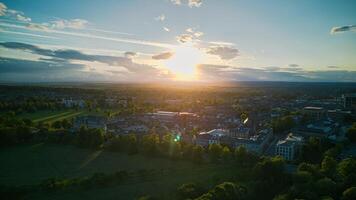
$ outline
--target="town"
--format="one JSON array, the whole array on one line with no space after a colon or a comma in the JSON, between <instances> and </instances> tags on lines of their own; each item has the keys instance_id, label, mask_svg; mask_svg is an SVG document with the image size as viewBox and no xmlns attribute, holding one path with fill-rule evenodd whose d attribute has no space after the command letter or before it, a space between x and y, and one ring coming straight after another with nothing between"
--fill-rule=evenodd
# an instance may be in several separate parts
<instances>
[{"instance_id":1,"label":"town","mask_svg":"<svg viewBox=\"0 0 356 200\"><path fill-rule=\"evenodd\" d=\"M337 86L327 86L320 84L307 84L307 88L301 87L301 84L291 84L282 87L275 83L267 83L270 85L257 87L252 83L245 83L238 86L216 86L201 87L169 86L165 88L156 85L146 86L132 85L128 86L96 85L90 87L72 86L74 87L60 86L43 87L35 86L1 86L0 107L3 114L1 120L2 125L1 134L2 146L37 142L67 144L74 144L84 148L124 152L131 154L155 154L181 160L191 160L197 163L213 162L223 164L235 160L231 155L246 152L250 159L279 157L286 162L285 169L287 173L296 173L302 162L320 163L332 155L334 160L354 159L356 150L355 130L356 88L345 83ZM164 144L168 145L167 149L163 148ZM8 123L19 124L14 126ZM21 134L17 133L20 128ZM14 127L13 132L10 127Z\"/></svg>"}]
</instances>

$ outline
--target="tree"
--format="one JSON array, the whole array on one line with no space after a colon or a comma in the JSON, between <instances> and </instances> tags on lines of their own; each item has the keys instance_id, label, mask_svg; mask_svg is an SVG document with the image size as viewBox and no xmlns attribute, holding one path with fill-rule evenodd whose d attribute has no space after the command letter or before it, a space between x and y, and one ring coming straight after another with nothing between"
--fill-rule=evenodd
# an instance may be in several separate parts
<instances>
[{"instance_id":1,"label":"tree","mask_svg":"<svg viewBox=\"0 0 356 200\"><path fill-rule=\"evenodd\" d=\"M202 146L198 145L197 145L193 147L192 152L192 159L194 162L201 163L203 160L204 148Z\"/></svg>"},{"instance_id":2,"label":"tree","mask_svg":"<svg viewBox=\"0 0 356 200\"><path fill-rule=\"evenodd\" d=\"M198 198L195 199L198 200L237 200L244 199L246 196L247 192L246 188L239 185L235 184L231 182L225 182L216 186L211 190L208 193L204 194Z\"/></svg>"},{"instance_id":3,"label":"tree","mask_svg":"<svg viewBox=\"0 0 356 200\"><path fill-rule=\"evenodd\" d=\"M178 195L181 199L192 199L197 197L201 195L203 190L201 187L197 186L197 184L193 183L187 183L178 187L177 191Z\"/></svg>"},{"instance_id":4,"label":"tree","mask_svg":"<svg viewBox=\"0 0 356 200\"><path fill-rule=\"evenodd\" d=\"M343 192L342 196L342 200L355 200L356 198L356 187L351 187L347 189Z\"/></svg>"},{"instance_id":5,"label":"tree","mask_svg":"<svg viewBox=\"0 0 356 200\"><path fill-rule=\"evenodd\" d=\"M258 158L255 154L248 152L246 148L244 146L240 146L236 148L234 154L234 159L238 165L245 166L251 166L255 164L258 160Z\"/></svg>"},{"instance_id":6,"label":"tree","mask_svg":"<svg viewBox=\"0 0 356 200\"><path fill-rule=\"evenodd\" d=\"M329 195L334 196L336 191L336 187L337 187L336 183L329 178L325 178L318 180L316 183L316 191L319 195L320 196Z\"/></svg>"},{"instance_id":7,"label":"tree","mask_svg":"<svg viewBox=\"0 0 356 200\"><path fill-rule=\"evenodd\" d=\"M152 155L157 153L157 146L159 142L159 138L157 134L151 134L143 136L142 141L142 146L143 152L149 155Z\"/></svg>"},{"instance_id":8,"label":"tree","mask_svg":"<svg viewBox=\"0 0 356 200\"><path fill-rule=\"evenodd\" d=\"M346 177L352 174L352 173L356 173L356 160L353 158L348 158L343 160L338 164L337 169L338 173L344 177Z\"/></svg>"},{"instance_id":9,"label":"tree","mask_svg":"<svg viewBox=\"0 0 356 200\"><path fill-rule=\"evenodd\" d=\"M231 158L231 152L229 148L225 146L222 150L222 159L225 161L223 162L228 162Z\"/></svg>"},{"instance_id":10,"label":"tree","mask_svg":"<svg viewBox=\"0 0 356 200\"><path fill-rule=\"evenodd\" d=\"M212 162L218 162L221 157L223 150L222 146L219 144L212 144L210 145L209 146L209 155Z\"/></svg>"},{"instance_id":11,"label":"tree","mask_svg":"<svg viewBox=\"0 0 356 200\"><path fill-rule=\"evenodd\" d=\"M264 158L264 159L255 165L254 171L257 179L265 180L273 182L279 182L279 180L283 180L283 179L285 175L284 170L284 166L285 162L284 162L283 158L276 156L278 157L268 158Z\"/></svg>"},{"instance_id":12,"label":"tree","mask_svg":"<svg viewBox=\"0 0 356 200\"><path fill-rule=\"evenodd\" d=\"M62 128L62 124L61 121L57 121L53 122L51 126L56 129L58 129Z\"/></svg>"},{"instance_id":13,"label":"tree","mask_svg":"<svg viewBox=\"0 0 356 200\"><path fill-rule=\"evenodd\" d=\"M346 136L352 143L356 143L356 123L354 123L352 127L348 129L347 134L346 132Z\"/></svg>"},{"instance_id":14,"label":"tree","mask_svg":"<svg viewBox=\"0 0 356 200\"><path fill-rule=\"evenodd\" d=\"M333 177L335 174L337 165L337 161L333 158L328 156L325 156L321 164L321 172L325 174L325 175L329 177Z\"/></svg>"}]
</instances>

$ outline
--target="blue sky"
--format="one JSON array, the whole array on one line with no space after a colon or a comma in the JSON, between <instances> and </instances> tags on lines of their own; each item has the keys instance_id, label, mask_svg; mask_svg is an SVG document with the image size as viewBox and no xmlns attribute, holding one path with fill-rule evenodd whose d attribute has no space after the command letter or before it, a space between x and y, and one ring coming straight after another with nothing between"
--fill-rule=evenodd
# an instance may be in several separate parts
<instances>
[{"instance_id":1,"label":"blue sky","mask_svg":"<svg viewBox=\"0 0 356 200\"><path fill-rule=\"evenodd\" d=\"M107 81L111 82L174 81L349 81L356 82L356 2L351 0L304 0L296 1L274 0L269 1L207 0L136 0L124 1L112 0L100 1L90 0L52 1L38 0L34 1L20 0L0 1L0 81L27 81L31 82L42 81Z\"/></svg>"}]
</instances>

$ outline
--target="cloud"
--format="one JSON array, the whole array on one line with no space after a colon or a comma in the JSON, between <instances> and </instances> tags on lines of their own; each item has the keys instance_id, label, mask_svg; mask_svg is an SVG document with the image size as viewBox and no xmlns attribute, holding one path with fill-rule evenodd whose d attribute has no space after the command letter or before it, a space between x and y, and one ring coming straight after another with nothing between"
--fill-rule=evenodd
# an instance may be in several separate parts
<instances>
[{"instance_id":1,"label":"cloud","mask_svg":"<svg viewBox=\"0 0 356 200\"><path fill-rule=\"evenodd\" d=\"M336 69L340 67L336 66L327 66L327 68L332 69Z\"/></svg>"},{"instance_id":2,"label":"cloud","mask_svg":"<svg viewBox=\"0 0 356 200\"><path fill-rule=\"evenodd\" d=\"M11 34L20 35L34 37L44 38L51 39L59 39L56 37L43 35L28 33L22 32L10 31L4 30L0 30L0 33L7 33Z\"/></svg>"},{"instance_id":3,"label":"cloud","mask_svg":"<svg viewBox=\"0 0 356 200\"><path fill-rule=\"evenodd\" d=\"M0 16L4 16L5 15L7 10L7 6L4 4L0 2Z\"/></svg>"},{"instance_id":4,"label":"cloud","mask_svg":"<svg viewBox=\"0 0 356 200\"><path fill-rule=\"evenodd\" d=\"M152 56L152 59L159 60L163 60L168 59L174 55L173 53L169 52L165 52L163 53L162 53L155 55Z\"/></svg>"},{"instance_id":5,"label":"cloud","mask_svg":"<svg viewBox=\"0 0 356 200\"><path fill-rule=\"evenodd\" d=\"M52 72L56 71L69 70L80 70L84 68L84 65L76 64L65 63L65 64L50 62L46 62L45 60L41 61L25 60L20 59L8 58L0 57L0 72L3 73L34 73L47 71L46 72L52 71Z\"/></svg>"},{"instance_id":6,"label":"cloud","mask_svg":"<svg viewBox=\"0 0 356 200\"><path fill-rule=\"evenodd\" d=\"M222 60L229 60L234 58L238 56L239 54L239 53L238 49L230 47L224 46L212 46L214 47L210 47L207 52L208 54L215 55L219 56Z\"/></svg>"},{"instance_id":7,"label":"cloud","mask_svg":"<svg viewBox=\"0 0 356 200\"><path fill-rule=\"evenodd\" d=\"M202 0L188 0L188 6L192 8L193 7L200 7L202 4Z\"/></svg>"},{"instance_id":8,"label":"cloud","mask_svg":"<svg viewBox=\"0 0 356 200\"><path fill-rule=\"evenodd\" d=\"M12 42L4 42L0 44L0 46L10 49L20 50L28 52L37 55L49 57L53 60L64 62L67 62L75 60L80 61L97 62L104 63L111 66L118 66L126 68L130 72L141 72L158 73L158 69L155 68L149 65L146 65L133 62L132 59L125 57L112 56L100 55L86 54L76 50L70 49L64 49L54 50L41 48L34 45L24 43Z\"/></svg>"},{"instance_id":9,"label":"cloud","mask_svg":"<svg viewBox=\"0 0 356 200\"><path fill-rule=\"evenodd\" d=\"M177 36L176 37L177 41L181 43L184 43L191 42L199 38L200 37L205 33L198 31L197 31L193 28L187 28L186 31L186 33L181 34Z\"/></svg>"},{"instance_id":10,"label":"cloud","mask_svg":"<svg viewBox=\"0 0 356 200\"><path fill-rule=\"evenodd\" d=\"M135 52L125 52L124 55L125 57L131 59L137 56L137 53Z\"/></svg>"},{"instance_id":11,"label":"cloud","mask_svg":"<svg viewBox=\"0 0 356 200\"><path fill-rule=\"evenodd\" d=\"M16 20L22 22L30 22L31 20L31 18L25 16L23 12L15 10L10 9L9 10L5 4L0 2L0 16L5 16L11 19Z\"/></svg>"},{"instance_id":12,"label":"cloud","mask_svg":"<svg viewBox=\"0 0 356 200\"><path fill-rule=\"evenodd\" d=\"M170 44L166 43L142 40L125 38L117 37L108 37L85 33L71 32L67 31L57 30L50 29L46 30L37 29L37 31L46 31L50 33L54 33L59 34L73 36L85 38L94 39L104 40L117 42L135 44L140 45L144 45L157 47L166 48L172 48L175 46ZM28 30L29 28L30 27L18 25L5 23L0 23L0 26L8 27L12 28L23 29Z\"/></svg>"},{"instance_id":13,"label":"cloud","mask_svg":"<svg viewBox=\"0 0 356 200\"><path fill-rule=\"evenodd\" d=\"M26 22L30 22L31 20L31 18L24 16L20 14L16 14L16 19L19 21Z\"/></svg>"},{"instance_id":14,"label":"cloud","mask_svg":"<svg viewBox=\"0 0 356 200\"><path fill-rule=\"evenodd\" d=\"M348 26L333 27L330 32L331 34L340 33L351 31L354 31L355 33L356 29L356 25L346 25Z\"/></svg>"},{"instance_id":15,"label":"cloud","mask_svg":"<svg viewBox=\"0 0 356 200\"><path fill-rule=\"evenodd\" d=\"M163 27L163 30L167 32L170 32L170 29L166 27Z\"/></svg>"},{"instance_id":16,"label":"cloud","mask_svg":"<svg viewBox=\"0 0 356 200\"><path fill-rule=\"evenodd\" d=\"M190 34L183 34L176 36L177 41L182 43L191 42L193 40L193 36Z\"/></svg>"},{"instance_id":17,"label":"cloud","mask_svg":"<svg viewBox=\"0 0 356 200\"><path fill-rule=\"evenodd\" d=\"M164 16L166 15L162 14L156 17L155 18L156 21L164 21L166 17Z\"/></svg>"},{"instance_id":18,"label":"cloud","mask_svg":"<svg viewBox=\"0 0 356 200\"><path fill-rule=\"evenodd\" d=\"M287 66L292 67L299 67L299 65L297 64L290 64Z\"/></svg>"},{"instance_id":19,"label":"cloud","mask_svg":"<svg viewBox=\"0 0 356 200\"><path fill-rule=\"evenodd\" d=\"M181 5L182 4L181 0L171 0L171 2L175 5Z\"/></svg>"},{"instance_id":20,"label":"cloud","mask_svg":"<svg viewBox=\"0 0 356 200\"><path fill-rule=\"evenodd\" d=\"M201 0L169 0L175 5L181 5L183 4L189 6L191 8L196 7L200 7L202 5L203 1ZM182 3L183 2L185 3Z\"/></svg>"},{"instance_id":21,"label":"cloud","mask_svg":"<svg viewBox=\"0 0 356 200\"><path fill-rule=\"evenodd\" d=\"M28 23L26 27L31 30L47 31L49 30L49 29L48 25L44 24L32 23Z\"/></svg>"},{"instance_id":22,"label":"cloud","mask_svg":"<svg viewBox=\"0 0 356 200\"><path fill-rule=\"evenodd\" d=\"M83 29L87 26L88 22L87 20L81 19L73 19L69 20L59 19L61 20L52 21L50 26L57 29L63 29L67 28L76 29Z\"/></svg>"},{"instance_id":23,"label":"cloud","mask_svg":"<svg viewBox=\"0 0 356 200\"><path fill-rule=\"evenodd\" d=\"M294 71L281 71L281 69L286 69L282 67L273 67L255 68L237 67L225 65L220 65L202 64L198 66L199 77L203 80L218 81L287 81L304 82L302 81L311 82L356 82L356 71L340 70L320 70L308 71L304 70Z\"/></svg>"}]
</instances>

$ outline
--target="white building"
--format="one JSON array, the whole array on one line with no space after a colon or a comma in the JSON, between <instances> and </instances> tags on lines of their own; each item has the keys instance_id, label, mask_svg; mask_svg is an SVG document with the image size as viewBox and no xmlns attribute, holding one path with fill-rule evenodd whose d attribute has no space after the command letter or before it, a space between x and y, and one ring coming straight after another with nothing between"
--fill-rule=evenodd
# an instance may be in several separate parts
<instances>
[{"instance_id":1,"label":"white building","mask_svg":"<svg viewBox=\"0 0 356 200\"><path fill-rule=\"evenodd\" d=\"M276 145L275 151L275 155L278 155L289 161L294 160L295 156L298 151L299 148L303 141L303 137L299 136L296 136L291 133L283 140L279 140Z\"/></svg>"},{"instance_id":2,"label":"white building","mask_svg":"<svg viewBox=\"0 0 356 200\"><path fill-rule=\"evenodd\" d=\"M76 106L80 108L84 108L85 106L85 101L83 100L78 100L66 99L62 99L62 103L65 107L69 108L76 107Z\"/></svg>"}]
</instances>

